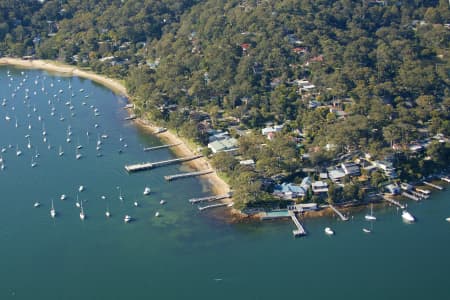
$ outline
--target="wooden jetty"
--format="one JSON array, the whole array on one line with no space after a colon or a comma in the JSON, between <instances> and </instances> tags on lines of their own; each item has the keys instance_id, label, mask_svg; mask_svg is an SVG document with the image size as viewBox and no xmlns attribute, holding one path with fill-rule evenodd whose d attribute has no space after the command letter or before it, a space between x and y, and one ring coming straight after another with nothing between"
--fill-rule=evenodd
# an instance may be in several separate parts
<instances>
[{"instance_id":1,"label":"wooden jetty","mask_svg":"<svg viewBox=\"0 0 450 300\"><path fill-rule=\"evenodd\" d=\"M142 150L146 151L152 151L160 149L172 147L180 145L182 143L172 143L174 144L169 144L157 146L151 147L147 147Z\"/></svg>"},{"instance_id":2,"label":"wooden jetty","mask_svg":"<svg viewBox=\"0 0 450 300\"><path fill-rule=\"evenodd\" d=\"M227 193L227 194L220 195L210 196L199 198L195 198L189 199L189 201L192 205L193 204L204 202L209 202L216 201L224 199L229 198L231 197L231 193Z\"/></svg>"},{"instance_id":3,"label":"wooden jetty","mask_svg":"<svg viewBox=\"0 0 450 300\"><path fill-rule=\"evenodd\" d=\"M164 176L165 180L169 181L177 179L185 178L190 177L199 176L211 173L213 172L212 168L207 170L198 171L194 172L184 173L179 174L169 175Z\"/></svg>"},{"instance_id":4,"label":"wooden jetty","mask_svg":"<svg viewBox=\"0 0 450 300\"><path fill-rule=\"evenodd\" d=\"M386 196L382 194L381 197L386 201L390 202L390 203L395 205L402 209L406 209L404 208L406 207L399 202Z\"/></svg>"},{"instance_id":5,"label":"wooden jetty","mask_svg":"<svg viewBox=\"0 0 450 300\"><path fill-rule=\"evenodd\" d=\"M217 204L213 204L201 207L198 207L199 210L202 211L207 209L220 207L227 206L232 206L229 204L233 204L231 203L219 203Z\"/></svg>"},{"instance_id":6,"label":"wooden jetty","mask_svg":"<svg viewBox=\"0 0 450 300\"><path fill-rule=\"evenodd\" d=\"M134 172L141 171L158 167L175 163L188 161L196 159L202 157L202 155L194 155L196 156L191 156L180 158L161 161L155 162L150 162L134 164L125 166L126 171L130 172Z\"/></svg>"},{"instance_id":7,"label":"wooden jetty","mask_svg":"<svg viewBox=\"0 0 450 300\"><path fill-rule=\"evenodd\" d=\"M289 211L289 214L292 220L296 226L298 228L295 230L293 230L293 234L295 237L299 236L303 236L306 235L306 232L304 228L298 219L293 211Z\"/></svg>"},{"instance_id":8,"label":"wooden jetty","mask_svg":"<svg viewBox=\"0 0 450 300\"><path fill-rule=\"evenodd\" d=\"M443 187L440 186L426 181L423 181L424 184L439 190L443 190Z\"/></svg>"},{"instance_id":9,"label":"wooden jetty","mask_svg":"<svg viewBox=\"0 0 450 300\"><path fill-rule=\"evenodd\" d=\"M329 205L330 208L340 217L342 221L348 221L349 219L349 218L343 215L337 208L332 205Z\"/></svg>"},{"instance_id":10,"label":"wooden jetty","mask_svg":"<svg viewBox=\"0 0 450 300\"><path fill-rule=\"evenodd\" d=\"M442 177L440 178L441 180L446 182L449 183L450 183L450 178L447 176Z\"/></svg>"},{"instance_id":11,"label":"wooden jetty","mask_svg":"<svg viewBox=\"0 0 450 300\"><path fill-rule=\"evenodd\" d=\"M408 198L413 200L416 201L420 201L421 199L421 198L412 194L406 192L402 192L401 195Z\"/></svg>"}]
</instances>

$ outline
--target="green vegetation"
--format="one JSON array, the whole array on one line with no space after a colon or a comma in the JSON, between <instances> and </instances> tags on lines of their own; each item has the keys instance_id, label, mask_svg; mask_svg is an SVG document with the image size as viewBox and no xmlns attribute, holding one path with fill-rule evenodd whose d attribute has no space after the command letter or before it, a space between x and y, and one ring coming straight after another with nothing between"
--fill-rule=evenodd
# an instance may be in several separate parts
<instances>
[{"instance_id":1,"label":"green vegetation","mask_svg":"<svg viewBox=\"0 0 450 300\"><path fill-rule=\"evenodd\" d=\"M304 166L325 167L335 158L346 154L369 153L376 159L394 153L403 178L413 179L447 168L450 162L448 137L450 133L450 3L445 0L412 1L284 0L273 1L235 0L222 1L128 0L82 1L78 0L19 1L0 1L0 56L22 56L55 59L123 79L136 105L136 113L164 124L199 144L207 145L209 128L229 130L236 137L239 131L250 129L251 133L239 138L239 155L244 159L253 159L256 167L241 166L228 154L216 154L212 162L228 178L236 193L239 208L272 199L264 185L264 179L278 175L289 176L294 180ZM342 197L359 199L357 182L342 190L333 191L329 201ZM285 125L271 141L260 134L260 129L268 122ZM410 150L410 146L428 141L426 150L418 153ZM442 134L445 140L429 142L429 138L438 134ZM376 175L368 181L377 185L384 180ZM309 160L301 159L304 153L309 153Z\"/></svg>"}]
</instances>

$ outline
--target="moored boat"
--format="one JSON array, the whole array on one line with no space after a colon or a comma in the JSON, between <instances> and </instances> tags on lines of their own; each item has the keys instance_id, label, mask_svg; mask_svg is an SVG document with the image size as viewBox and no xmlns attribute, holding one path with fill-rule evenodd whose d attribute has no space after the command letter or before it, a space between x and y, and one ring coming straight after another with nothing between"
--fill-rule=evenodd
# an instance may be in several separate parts
<instances>
[{"instance_id":1,"label":"moored boat","mask_svg":"<svg viewBox=\"0 0 450 300\"><path fill-rule=\"evenodd\" d=\"M407 222L415 222L415 218L412 214L405 210L403 210L402 215L401 214L403 220Z\"/></svg>"},{"instance_id":2,"label":"moored boat","mask_svg":"<svg viewBox=\"0 0 450 300\"><path fill-rule=\"evenodd\" d=\"M326 227L324 230L325 234L330 235L334 235L334 231L329 227Z\"/></svg>"}]
</instances>

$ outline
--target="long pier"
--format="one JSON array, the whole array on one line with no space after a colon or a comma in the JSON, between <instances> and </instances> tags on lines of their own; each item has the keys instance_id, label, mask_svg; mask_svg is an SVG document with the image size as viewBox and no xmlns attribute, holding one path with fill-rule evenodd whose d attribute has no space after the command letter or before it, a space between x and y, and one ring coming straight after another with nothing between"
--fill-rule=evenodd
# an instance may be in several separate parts
<instances>
[{"instance_id":1,"label":"long pier","mask_svg":"<svg viewBox=\"0 0 450 300\"><path fill-rule=\"evenodd\" d=\"M146 151L152 151L160 149L172 147L180 145L182 143L176 143L172 144L169 144L157 146L151 147L147 147L142 150Z\"/></svg>"},{"instance_id":2,"label":"long pier","mask_svg":"<svg viewBox=\"0 0 450 300\"><path fill-rule=\"evenodd\" d=\"M199 210L202 211L207 209L220 207L227 206L232 206L228 203L219 203L217 204L213 204L201 207L198 207Z\"/></svg>"},{"instance_id":3,"label":"long pier","mask_svg":"<svg viewBox=\"0 0 450 300\"><path fill-rule=\"evenodd\" d=\"M382 198L386 201L390 202L392 204L397 206L402 209L405 209L405 206L401 204L401 203L397 201L387 197L385 195L381 195Z\"/></svg>"},{"instance_id":4,"label":"long pier","mask_svg":"<svg viewBox=\"0 0 450 300\"><path fill-rule=\"evenodd\" d=\"M208 174L213 172L212 168L207 170L198 171L194 172L184 173L179 174L169 175L164 176L165 180L170 181L172 180L184 178L198 176Z\"/></svg>"},{"instance_id":5,"label":"long pier","mask_svg":"<svg viewBox=\"0 0 450 300\"><path fill-rule=\"evenodd\" d=\"M210 196L199 198L194 198L187 200L192 204L194 204L204 202L209 202L216 201L228 198L232 197L231 196L230 192L226 194L220 195Z\"/></svg>"},{"instance_id":6,"label":"long pier","mask_svg":"<svg viewBox=\"0 0 450 300\"><path fill-rule=\"evenodd\" d=\"M306 232L304 228L300 222L297 218L294 212L293 211L289 211L289 214L292 220L296 226L298 228L295 230L293 230L293 234L295 237L298 236L302 236L306 235Z\"/></svg>"},{"instance_id":7,"label":"long pier","mask_svg":"<svg viewBox=\"0 0 450 300\"><path fill-rule=\"evenodd\" d=\"M424 184L439 190L443 190L443 187L440 186L426 181L423 181Z\"/></svg>"},{"instance_id":8,"label":"long pier","mask_svg":"<svg viewBox=\"0 0 450 300\"><path fill-rule=\"evenodd\" d=\"M421 199L421 198L412 194L406 192L402 192L401 195L408 198L413 200L416 201L420 201Z\"/></svg>"},{"instance_id":9,"label":"long pier","mask_svg":"<svg viewBox=\"0 0 450 300\"><path fill-rule=\"evenodd\" d=\"M126 165L125 167L126 171L130 172L134 172L141 171L158 167L175 163L188 161L196 159L202 157L202 155L194 155L196 156L191 156L180 158L174 159L155 162L149 162L130 165Z\"/></svg>"},{"instance_id":10,"label":"long pier","mask_svg":"<svg viewBox=\"0 0 450 300\"><path fill-rule=\"evenodd\" d=\"M336 208L332 205L329 205L330 208L340 217L342 221L348 221L349 219L349 218L345 216Z\"/></svg>"}]
</instances>

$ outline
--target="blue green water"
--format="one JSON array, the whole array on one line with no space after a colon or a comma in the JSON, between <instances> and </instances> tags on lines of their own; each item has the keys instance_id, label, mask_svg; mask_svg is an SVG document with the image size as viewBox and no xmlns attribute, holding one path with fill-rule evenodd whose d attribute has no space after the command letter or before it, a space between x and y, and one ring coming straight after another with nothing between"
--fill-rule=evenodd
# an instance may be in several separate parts
<instances>
[{"instance_id":1,"label":"blue green water","mask_svg":"<svg viewBox=\"0 0 450 300\"><path fill-rule=\"evenodd\" d=\"M431 199L418 203L409 203L409 209L419 220L414 224L404 224L398 211L392 207L377 207L374 212L378 219L374 224L372 234L364 234L361 229L370 225L364 220L364 209L348 222L341 222L334 218L309 219L304 221L308 237L292 238L293 223L288 221L270 221L263 223L228 224L188 203L189 198L210 195L210 187L195 177L167 183L162 176L176 173L187 167L173 165L130 175L122 168L128 163L172 158L173 154L167 149L143 153L142 148L161 143L126 120L125 99L88 80L58 76L39 71L0 68L0 104L6 99L5 106L0 106L0 147L6 147L6 152L1 153L6 168L0 172L0 262L0 299L283 299L289 297L308 299L423 299L427 298L444 299L450 294L450 281L448 275L450 268L450 224L443 219L450 216L450 191L434 192ZM86 187L78 196L83 201L87 219L81 222L75 202L79 184ZM97 156L96 144L98 136L109 135L102 142L101 157ZM75 160L77 142L83 145L81 160ZM53 220L49 213L52 198L58 216ZM333 227L336 236L326 236L323 232L325 226ZM122 221L125 214L131 215L136 221L126 224ZM66 143L68 124L72 129L71 144ZM38 164L34 169L29 165L37 150L40 155L34 159ZM142 196L145 185L152 189L150 196ZM43 121L47 134L47 143L42 140ZM104 214L108 205L112 215L108 220ZM58 154L60 144L65 153L61 158ZM16 144L24 154L16 156ZM125 200L119 201L119 185ZM29 133L32 149L26 148ZM63 201L59 199L63 192L69 197ZM168 203L162 206L158 203L164 198ZM32 207L37 200L42 207ZM133 201L139 201L139 207L134 207ZM162 217L153 217L158 210ZM56 113L50 116L53 105ZM95 116L95 107L100 115Z\"/></svg>"}]
</instances>

